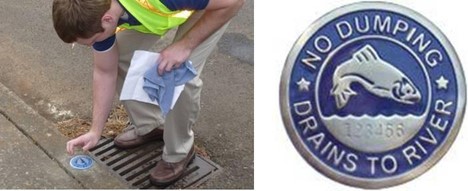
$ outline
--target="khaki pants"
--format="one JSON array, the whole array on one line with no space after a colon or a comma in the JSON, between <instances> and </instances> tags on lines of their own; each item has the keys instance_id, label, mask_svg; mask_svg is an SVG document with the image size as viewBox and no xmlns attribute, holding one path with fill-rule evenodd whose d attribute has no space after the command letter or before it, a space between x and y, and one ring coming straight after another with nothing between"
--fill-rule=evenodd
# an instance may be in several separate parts
<instances>
[{"instance_id":1,"label":"khaki pants","mask_svg":"<svg viewBox=\"0 0 468 191\"><path fill-rule=\"evenodd\" d=\"M208 38L193 51L189 58L199 74L194 79L187 83L173 109L168 114L164 120L159 106L136 101L124 101L122 102L129 116L130 120L136 127L137 134L143 135L149 132L155 128L164 128L164 140L165 144L162 158L168 162L178 162L185 158L192 146L194 141L194 135L192 128L197 118L200 107L200 95L203 81L199 78L207 58L211 53L227 27L228 23ZM118 93L121 92L124 80L132 57L135 50L148 50L161 38L156 35L146 34L131 30L126 30L117 33L117 37L119 52L119 69L117 83ZM183 25L179 26L174 41L180 39L196 22L204 12L195 12Z\"/></svg>"}]
</instances>

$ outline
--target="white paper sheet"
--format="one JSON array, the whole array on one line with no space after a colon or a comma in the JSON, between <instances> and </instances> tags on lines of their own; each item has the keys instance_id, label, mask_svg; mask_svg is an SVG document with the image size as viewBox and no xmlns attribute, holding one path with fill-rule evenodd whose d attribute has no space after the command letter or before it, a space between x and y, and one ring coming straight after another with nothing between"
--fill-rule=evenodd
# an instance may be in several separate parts
<instances>
[{"instance_id":1,"label":"white paper sheet","mask_svg":"<svg viewBox=\"0 0 468 191\"><path fill-rule=\"evenodd\" d=\"M160 105L156 100L154 101L151 100L148 95L143 89L144 80L143 77L146 71L156 64L159 57L158 53L151 52L139 50L135 51L131 61L131 65L130 66L127 73L120 96L120 101L127 100L135 100L156 105ZM173 100L172 101L171 109L173 108L185 85L181 85L175 87ZM158 71L154 71L155 73Z\"/></svg>"}]
</instances>

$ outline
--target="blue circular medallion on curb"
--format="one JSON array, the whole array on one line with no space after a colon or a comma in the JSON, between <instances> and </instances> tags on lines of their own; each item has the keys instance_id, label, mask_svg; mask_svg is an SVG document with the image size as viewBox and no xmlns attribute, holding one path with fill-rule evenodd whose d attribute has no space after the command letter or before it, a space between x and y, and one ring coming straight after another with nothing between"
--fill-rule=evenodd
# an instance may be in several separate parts
<instances>
[{"instance_id":1,"label":"blue circular medallion on curb","mask_svg":"<svg viewBox=\"0 0 468 191\"><path fill-rule=\"evenodd\" d=\"M379 188L397 185L408 181L422 174L432 166L446 153L459 131L465 106L465 81L460 63L454 49L446 38L431 22L412 10L395 4L376 2L362 2L339 8L322 17L308 28L297 41L288 56L282 76L280 95L281 110L286 129L293 143L305 160L328 177L348 185L365 188Z\"/></svg>"},{"instance_id":2,"label":"blue circular medallion on curb","mask_svg":"<svg viewBox=\"0 0 468 191\"><path fill-rule=\"evenodd\" d=\"M74 156L70 161L70 165L72 168L81 170L88 169L93 166L94 161L93 160L92 158L86 155L76 155L78 156Z\"/></svg>"}]
</instances>

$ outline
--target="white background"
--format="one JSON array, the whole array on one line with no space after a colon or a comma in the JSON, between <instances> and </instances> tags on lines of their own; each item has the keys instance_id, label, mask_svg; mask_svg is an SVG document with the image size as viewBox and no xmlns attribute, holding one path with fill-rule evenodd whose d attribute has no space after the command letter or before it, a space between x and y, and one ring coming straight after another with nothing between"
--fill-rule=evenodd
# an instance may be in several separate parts
<instances>
[{"instance_id":1,"label":"white background","mask_svg":"<svg viewBox=\"0 0 468 191\"><path fill-rule=\"evenodd\" d=\"M282 121L279 107L279 90L280 78L287 55L297 39L309 25L328 12L339 7L356 1L343 0L337 1L287 0L255 0L255 7L255 142L255 190L360 190L336 182L319 173L306 162L295 149L287 134ZM438 163L425 173L417 178L402 185L393 187L387 190L463 190L468 188L468 129L466 118L457 137L457 138L448 152ZM444 33L454 47L464 68L468 71L468 5L462 1L404 1L400 0L392 2L405 6L418 12L431 21Z\"/></svg>"}]
</instances>

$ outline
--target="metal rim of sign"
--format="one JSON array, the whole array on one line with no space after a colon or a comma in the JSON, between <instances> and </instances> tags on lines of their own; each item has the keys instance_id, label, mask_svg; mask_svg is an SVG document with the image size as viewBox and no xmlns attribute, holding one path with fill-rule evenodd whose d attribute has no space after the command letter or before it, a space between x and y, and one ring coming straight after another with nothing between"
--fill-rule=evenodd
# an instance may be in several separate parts
<instances>
[{"instance_id":1,"label":"metal rim of sign","mask_svg":"<svg viewBox=\"0 0 468 191\"><path fill-rule=\"evenodd\" d=\"M94 160L90 157L86 155L77 155L70 159L70 166L75 169L82 170L88 169L92 167L94 163ZM84 162L88 162L87 164L83 166L79 166L76 164L75 164L77 160L82 159L83 159L87 160Z\"/></svg>"},{"instance_id":2,"label":"metal rim of sign","mask_svg":"<svg viewBox=\"0 0 468 191\"><path fill-rule=\"evenodd\" d=\"M437 27L424 17L418 13L408 8L393 3L377 2L360 2L340 7L326 14L310 25L295 43L288 56L282 73L280 87L280 104L283 122L287 132L293 144L300 154L310 165L323 174L334 180L351 186L374 189L388 187L398 185L409 181L419 176L425 172L438 162L443 157L450 147L458 134L465 108L466 89L465 88L465 80L459 59L454 49L446 37ZM439 147L435 149L432 156L431 156L421 164L408 172L392 177L377 179L369 179L351 176L334 170L323 163L310 152L295 129L293 120L290 112L291 108L289 97L289 87L292 70L300 52L310 38L323 26L342 15L356 11L365 10L370 9L382 10L395 12L406 16L416 21L421 25L427 28L441 43L448 55L453 65L455 76L458 82L456 87L458 88L457 101L457 109L455 113L453 124L448 134Z\"/></svg>"}]
</instances>

